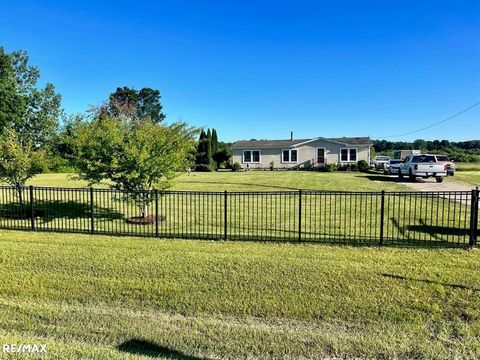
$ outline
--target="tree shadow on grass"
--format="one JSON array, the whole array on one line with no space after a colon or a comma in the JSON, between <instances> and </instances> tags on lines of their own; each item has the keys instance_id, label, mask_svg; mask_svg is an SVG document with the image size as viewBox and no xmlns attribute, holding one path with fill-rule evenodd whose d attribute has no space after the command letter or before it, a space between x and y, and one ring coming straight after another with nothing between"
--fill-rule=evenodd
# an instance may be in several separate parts
<instances>
[{"instance_id":1,"label":"tree shadow on grass","mask_svg":"<svg viewBox=\"0 0 480 360\"><path fill-rule=\"evenodd\" d=\"M431 246L448 248L457 247L463 247L469 244L468 243L460 242L455 242L453 238L449 240L448 236L454 236L465 237L469 235L469 229L427 225L424 220L420 218L419 221L420 225L414 225L400 226L399 222L394 218L390 218L394 228L397 228L398 233L402 235L403 239L391 239L393 243L400 241L400 242L405 241L409 244L417 246L422 243L426 246L433 247ZM430 237L430 239L418 239L414 234L424 233ZM413 232L413 238L410 233L410 232ZM442 238L442 236L446 236L447 238Z\"/></svg>"},{"instance_id":2,"label":"tree shadow on grass","mask_svg":"<svg viewBox=\"0 0 480 360\"><path fill-rule=\"evenodd\" d=\"M239 186L239 185L255 187L268 188L272 188L286 190L298 190L302 188L280 186L269 184L271 185L266 185L255 183L241 183L237 182L233 183L223 182L207 181L203 181L200 183L204 184L225 185ZM186 181L180 181L180 180L176 182L179 183L192 184L192 182ZM238 191L241 192L243 191Z\"/></svg>"},{"instance_id":3,"label":"tree shadow on grass","mask_svg":"<svg viewBox=\"0 0 480 360\"><path fill-rule=\"evenodd\" d=\"M45 223L51 222L55 219L73 219L90 218L90 204L73 201L62 201L58 200L52 201L36 200L34 203L34 209L36 214L38 214L37 220L41 219ZM94 214L96 218L108 220L124 219L123 214L113 209L104 207L94 206ZM4 217L9 214L21 213L22 209L18 202L11 202L13 203L1 204L0 207L0 217ZM26 203L23 207L23 211L28 210L29 215L30 204Z\"/></svg>"},{"instance_id":4,"label":"tree shadow on grass","mask_svg":"<svg viewBox=\"0 0 480 360\"><path fill-rule=\"evenodd\" d=\"M188 355L176 350L161 346L149 341L142 340L136 339L132 339L122 343L117 346L117 349L122 352L138 355L153 357L160 357L169 359L180 360L201 360L202 358L197 357Z\"/></svg>"},{"instance_id":5,"label":"tree shadow on grass","mask_svg":"<svg viewBox=\"0 0 480 360\"><path fill-rule=\"evenodd\" d=\"M470 229L466 228L458 228L442 226L427 225L423 219L419 219L420 225L410 225L406 227L410 231L422 232L428 234L433 237L437 237L437 235L467 236L470 235Z\"/></svg>"},{"instance_id":6,"label":"tree shadow on grass","mask_svg":"<svg viewBox=\"0 0 480 360\"><path fill-rule=\"evenodd\" d=\"M419 279L398 275L385 273L381 273L382 276L398 280L403 280L407 281L420 282L430 284L435 284L453 288L457 289L470 290L477 292L480 292L480 288L477 288L459 284L453 284L441 282L433 280L425 279Z\"/></svg>"},{"instance_id":7,"label":"tree shadow on grass","mask_svg":"<svg viewBox=\"0 0 480 360\"><path fill-rule=\"evenodd\" d=\"M402 179L397 176L393 175L391 176L378 174L371 174L367 175L357 175L356 177L365 179L365 178L371 181L388 182L403 183L410 182L410 180L409 179L404 177L403 179Z\"/></svg>"}]
</instances>

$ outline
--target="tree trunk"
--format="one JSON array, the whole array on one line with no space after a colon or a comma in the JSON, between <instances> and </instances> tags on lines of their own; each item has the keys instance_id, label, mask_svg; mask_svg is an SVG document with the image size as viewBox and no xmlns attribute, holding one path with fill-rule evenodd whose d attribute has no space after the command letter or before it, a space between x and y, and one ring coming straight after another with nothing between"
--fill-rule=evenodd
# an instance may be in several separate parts
<instances>
[{"instance_id":1,"label":"tree trunk","mask_svg":"<svg viewBox=\"0 0 480 360\"><path fill-rule=\"evenodd\" d=\"M23 218L24 213L23 196L23 188L21 187L17 187L17 191L19 196L20 208L20 216L22 216Z\"/></svg>"},{"instance_id":2,"label":"tree trunk","mask_svg":"<svg viewBox=\"0 0 480 360\"><path fill-rule=\"evenodd\" d=\"M144 206L140 208L141 214L142 217L145 218L148 216L148 205L142 205Z\"/></svg>"}]
</instances>

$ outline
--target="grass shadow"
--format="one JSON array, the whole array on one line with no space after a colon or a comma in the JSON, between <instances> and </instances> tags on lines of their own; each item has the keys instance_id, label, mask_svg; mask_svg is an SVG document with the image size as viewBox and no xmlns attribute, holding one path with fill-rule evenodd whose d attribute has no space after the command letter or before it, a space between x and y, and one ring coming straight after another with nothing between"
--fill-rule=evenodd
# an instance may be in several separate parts
<instances>
[{"instance_id":1,"label":"grass shadow","mask_svg":"<svg viewBox=\"0 0 480 360\"><path fill-rule=\"evenodd\" d=\"M68 219L73 219L90 218L90 204L73 201L62 201L58 200L50 201L36 200L34 204L34 209L43 215L36 220L47 223L59 218ZM107 220L111 220L124 219L123 214L110 208L95 206L94 209L94 213L95 217ZM21 208L19 202L12 202L10 203L0 205L0 217L4 217L7 214L13 212L20 212ZM25 204L23 207L24 211L29 208L30 204Z\"/></svg>"},{"instance_id":2,"label":"grass shadow","mask_svg":"<svg viewBox=\"0 0 480 360\"><path fill-rule=\"evenodd\" d=\"M204 181L202 181L202 184L224 185L229 185L236 186L240 185L247 186L265 188L274 188L284 190L299 190L303 188L292 187L288 187L275 185L266 185L255 183L241 183L237 182L233 183L226 182ZM179 181L181 180L177 181L178 184L183 183L190 184L193 182L185 181Z\"/></svg>"},{"instance_id":3,"label":"grass shadow","mask_svg":"<svg viewBox=\"0 0 480 360\"><path fill-rule=\"evenodd\" d=\"M477 292L480 292L480 288L477 288L459 284L453 284L441 282L433 280L425 279L420 279L408 277L400 275L391 274L385 273L381 273L382 276L398 280L403 280L407 281L420 282L430 284L434 284L441 285L446 287L450 287L456 289L469 290Z\"/></svg>"},{"instance_id":4,"label":"grass shadow","mask_svg":"<svg viewBox=\"0 0 480 360\"><path fill-rule=\"evenodd\" d=\"M421 243L429 247L442 247L446 248L459 247L463 247L469 243L449 241L442 238L441 235L462 236L464 237L469 235L469 229L451 228L439 226L433 226L427 225L423 219L419 218L420 225L414 225L400 226L399 222L394 218L390 218L393 225L403 237L401 240L395 239L391 239L393 244L400 242L405 242L408 244L417 246ZM429 235L430 239L419 240L410 235L410 232L417 233L424 233Z\"/></svg>"},{"instance_id":5,"label":"grass shadow","mask_svg":"<svg viewBox=\"0 0 480 360\"><path fill-rule=\"evenodd\" d=\"M377 174L379 175L374 174L371 174L367 175L357 175L356 177L367 179L371 181L388 182L401 183L405 183L410 181L407 176L407 178L402 179L397 176L392 176Z\"/></svg>"},{"instance_id":6,"label":"grass shadow","mask_svg":"<svg viewBox=\"0 0 480 360\"><path fill-rule=\"evenodd\" d=\"M183 360L198 360L203 359L198 357L187 355L179 351L158 345L152 342L143 340L135 339L131 339L120 344L116 347L119 351L135 355L139 355L151 357L160 357L168 359Z\"/></svg>"}]
</instances>

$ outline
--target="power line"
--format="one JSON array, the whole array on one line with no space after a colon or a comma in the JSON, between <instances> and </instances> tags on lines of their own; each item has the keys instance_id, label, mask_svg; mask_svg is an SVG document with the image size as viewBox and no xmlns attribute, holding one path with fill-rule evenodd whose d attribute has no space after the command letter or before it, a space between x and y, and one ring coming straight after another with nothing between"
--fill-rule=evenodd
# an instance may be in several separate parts
<instances>
[{"instance_id":1,"label":"power line","mask_svg":"<svg viewBox=\"0 0 480 360\"><path fill-rule=\"evenodd\" d=\"M472 105L453 115L447 118L422 128L416 130L401 134L387 136L377 137L375 138L388 138L399 137L413 134L433 127L452 119L466 112L479 105L480 105L480 100Z\"/></svg>"}]
</instances>

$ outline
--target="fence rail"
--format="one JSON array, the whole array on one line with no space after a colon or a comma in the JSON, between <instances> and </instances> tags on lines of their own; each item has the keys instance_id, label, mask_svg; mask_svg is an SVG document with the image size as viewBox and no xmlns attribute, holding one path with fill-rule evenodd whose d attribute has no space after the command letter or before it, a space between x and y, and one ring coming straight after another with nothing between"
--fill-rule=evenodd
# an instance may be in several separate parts
<instances>
[{"instance_id":1,"label":"fence rail","mask_svg":"<svg viewBox=\"0 0 480 360\"><path fill-rule=\"evenodd\" d=\"M275 192L239 192L165 191L144 191L135 193L137 199L142 198L150 204L147 208L140 208L128 198L132 193L111 189L34 187L17 188L2 186L0 190L0 228L40 231L78 232L99 234L208 239L237 240L326 242L348 244L396 244L418 246L473 246L477 244L478 224L479 190L443 192L353 192L304 190ZM141 210L145 212L144 217L140 217Z\"/></svg>"}]
</instances>

